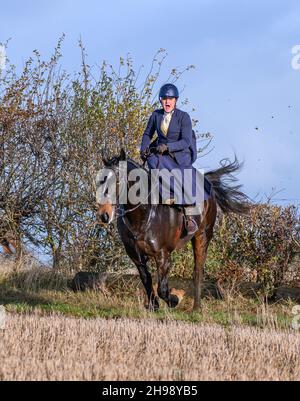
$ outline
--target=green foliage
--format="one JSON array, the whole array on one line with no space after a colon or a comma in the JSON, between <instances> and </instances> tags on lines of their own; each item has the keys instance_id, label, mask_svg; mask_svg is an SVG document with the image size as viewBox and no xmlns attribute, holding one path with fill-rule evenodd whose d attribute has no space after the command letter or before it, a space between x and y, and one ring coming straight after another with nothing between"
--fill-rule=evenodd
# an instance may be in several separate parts
<instances>
[{"instance_id":1,"label":"green foliage","mask_svg":"<svg viewBox=\"0 0 300 401\"><path fill-rule=\"evenodd\" d=\"M141 69L136 71L131 57L121 58L117 69L105 62L97 69L88 65L86 51L83 44L79 43L81 54L81 69L73 77L61 68L63 36L59 41L50 61L43 61L37 49L27 61L22 72L18 74L13 65L0 73L0 242L4 238L11 238L16 243L27 242L35 244L52 257L54 268L72 272L78 270L115 270L133 266L124 251L115 229L109 231L96 223L94 204L95 199L95 177L102 165L102 148L112 155L118 153L121 147L125 147L130 157L138 159L140 141L149 116L157 104L157 83L166 54L162 48L158 51L146 76L142 78ZM257 205L248 216L219 216L215 230L214 238L209 249L206 273L219 281L257 280L270 287L282 282L292 255L299 222L295 209L266 205ZM172 254L174 275L191 278L193 270L193 257L191 246ZM189 66L181 71L173 69L167 79L174 82L193 66ZM211 137L209 133L202 136L202 142L210 144Z\"/></svg>"},{"instance_id":2,"label":"green foliage","mask_svg":"<svg viewBox=\"0 0 300 401\"><path fill-rule=\"evenodd\" d=\"M121 58L117 70L104 61L98 69L88 65L86 51L83 44L79 43L81 55L81 69L73 77L61 68L63 36L59 41L50 60L44 61L36 49L26 62L23 70L19 75L13 65L0 73L0 242L10 236L17 243L28 242L34 244L51 256L55 268L70 270L100 270L109 268L116 269L128 264L128 260L123 251L114 229L111 233L97 225L95 217L95 177L102 165L102 148L112 156L118 153L121 147L125 148L130 157L138 159L141 138L150 114L157 105L156 86L162 64L166 56L165 50L160 49L154 57L149 72L143 77L140 69L136 73L131 56ZM180 71L173 69L168 79L175 81L192 65Z\"/></svg>"},{"instance_id":3,"label":"green foliage","mask_svg":"<svg viewBox=\"0 0 300 401\"><path fill-rule=\"evenodd\" d=\"M274 286L300 278L300 263L293 265L293 271L288 271L288 267L294 255L299 235L299 216L294 206L283 207L266 204L259 204L252 208L249 215L226 215L219 213L215 226L213 238L209 247L205 270L205 274L211 278L221 283L233 284L243 281L261 282L266 290L272 290ZM194 266L193 254L191 244L185 248L177 251L172 254L173 267L172 274L181 277L192 278Z\"/></svg>"},{"instance_id":4,"label":"green foliage","mask_svg":"<svg viewBox=\"0 0 300 401\"><path fill-rule=\"evenodd\" d=\"M171 258L172 256L172 267L171 274L178 277L187 278L192 278L193 274L194 264L194 257L192 249L192 245L193 244L189 243L185 247L176 251L172 253Z\"/></svg>"},{"instance_id":5,"label":"green foliage","mask_svg":"<svg viewBox=\"0 0 300 401\"><path fill-rule=\"evenodd\" d=\"M261 204L252 208L250 214L245 216L231 215L219 215L216 226L214 238L211 245L207 265L209 272L219 280L226 281L234 281L248 280L260 282L264 284L266 289L271 289L284 281L288 265L294 253L299 224L299 217L294 206L283 207L267 204Z\"/></svg>"}]
</instances>

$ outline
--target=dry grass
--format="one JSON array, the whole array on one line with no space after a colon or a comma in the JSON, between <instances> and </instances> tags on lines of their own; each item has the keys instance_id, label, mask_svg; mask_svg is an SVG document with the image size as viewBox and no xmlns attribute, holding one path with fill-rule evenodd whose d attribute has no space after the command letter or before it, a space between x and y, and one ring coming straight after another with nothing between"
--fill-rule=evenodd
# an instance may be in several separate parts
<instances>
[{"instance_id":1,"label":"dry grass","mask_svg":"<svg viewBox=\"0 0 300 401\"><path fill-rule=\"evenodd\" d=\"M116 280L109 295L104 295L98 292L73 293L67 288L68 277L58 272L33 266L16 271L7 259L0 266L0 303L4 304L8 315L6 329L0 331L0 380L234 380L300 380L300 333L291 330L292 308L294 303L286 302L266 305L259 299L249 299L227 292L224 300L203 299L201 313L192 313L192 299L186 296L179 307L170 311L162 301L160 312L150 313L144 309L144 298L139 281L135 278L129 281Z\"/></svg>"},{"instance_id":2,"label":"dry grass","mask_svg":"<svg viewBox=\"0 0 300 401\"><path fill-rule=\"evenodd\" d=\"M23 256L18 262L15 258L16 257L7 257L0 253L0 274L3 278L4 275L9 275L13 272L19 271L26 272L30 272L33 270L38 270L38 268L41 272L41 268L42 264L35 258L29 253L24 255Z\"/></svg>"},{"instance_id":3,"label":"dry grass","mask_svg":"<svg viewBox=\"0 0 300 401\"><path fill-rule=\"evenodd\" d=\"M6 329L0 332L0 380L179 380L300 380L300 342L299 333L288 331L263 330L247 327L234 326L226 328L217 325L199 324L191 324L179 322L159 322L150 319L142 320L121 319L117 320L94 319L90 320L58 316L45 317L22 315L8 315Z\"/></svg>"},{"instance_id":4,"label":"dry grass","mask_svg":"<svg viewBox=\"0 0 300 401\"><path fill-rule=\"evenodd\" d=\"M244 325L257 326L261 328L284 329L290 329L293 317L292 312L293 302L274 303L269 305L264 304L260 298L254 299L245 298L238 293L224 292L224 300L210 299L203 299L201 313L192 313L193 298L187 293L180 305L174 310L169 310L164 301L160 301L161 310L153 315L144 309L145 295L139 277L125 277L117 275L110 280L108 294L102 294L98 292L90 291L82 293L74 293L68 289L68 282L71 276L50 269L26 265L19 271L9 271L9 265L0 263L0 304L5 305L7 311L11 313L32 313L46 316L56 313L74 317L93 318L132 318L166 320L177 320L196 323L221 324L225 326L238 325ZM181 281L173 278L173 286L178 289L182 288Z\"/></svg>"},{"instance_id":5,"label":"dry grass","mask_svg":"<svg viewBox=\"0 0 300 401\"><path fill-rule=\"evenodd\" d=\"M15 269L16 265L14 259L6 257L0 254L0 273L2 277L3 277L10 274ZM22 268L24 267L25 269L25 263L22 263Z\"/></svg>"}]
</instances>

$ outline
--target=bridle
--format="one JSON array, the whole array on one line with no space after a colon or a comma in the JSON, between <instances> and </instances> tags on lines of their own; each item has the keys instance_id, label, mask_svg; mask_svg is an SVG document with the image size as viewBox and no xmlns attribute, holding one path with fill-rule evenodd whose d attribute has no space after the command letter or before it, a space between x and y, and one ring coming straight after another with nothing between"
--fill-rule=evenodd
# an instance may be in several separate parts
<instances>
[{"instance_id":1,"label":"bridle","mask_svg":"<svg viewBox=\"0 0 300 401\"><path fill-rule=\"evenodd\" d=\"M115 216L111 223L118 220L119 219L121 219L123 223L127 228L132 235L135 240L137 240L142 234L143 233L137 234L136 234L131 224L127 218L126 217L128 214L138 209L142 205L140 201L138 204L131 208L126 210L124 209L124 205L120 205L118 202L115 206L116 208ZM127 159L127 162L129 162L135 166L135 167L140 169L142 167L147 173L148 175L148 171L144 168L145 162L142 166L137 163L133 160L131 159ZM145 225L145 229L142 231L146 231L149 224L152 212L153 206L155 205L151 205L149 212L148 219ZM146 199L145 197L144 201L147 201L151 195L152 191L152 188L148 193ZM128 180L126 189L128 194L129 187L128 184ZM119 185L119 180L117 182Z\"/></svg>"},{"instance_id":2,"label":"bridle","mask_svg":"<svg viewBox=\"0 0 300 401\"><path fill-rule=\"evenodd\" d=\"M118 202L115 206L116 208L115 216L111 223L120 219L121 219L123 223L127 228L132 235L136 241L142 234L136 234L131 224L127 218L126 220L126 215L138 209L142 205L140 201L138 204L131 208L126 210L124 209L124 205L120 205ZM162 155L156 152L155 148L150 148L148 153L144 159L142 166L131 159L127 159L126 161L134 165L135 167L140 169L141 167L149 174L145 167L147 160L151 155L156 153L158 155L158 159L156 169L160 169L162 160ZM151 204L147 221L145 225L145 229L142 231L146 232L151 218L152 211L154 206L157 206ZM147 197L143 200L147 202L151 195L153 190L152 185L151 188L148 192ZM174 159L174 155L168 152L169 156ZM126 186L127 194L129 189L128 184L128 179L127 182L127 188ZM119 181L116 182L119 184Z\"/></svg>"}]
</instances>

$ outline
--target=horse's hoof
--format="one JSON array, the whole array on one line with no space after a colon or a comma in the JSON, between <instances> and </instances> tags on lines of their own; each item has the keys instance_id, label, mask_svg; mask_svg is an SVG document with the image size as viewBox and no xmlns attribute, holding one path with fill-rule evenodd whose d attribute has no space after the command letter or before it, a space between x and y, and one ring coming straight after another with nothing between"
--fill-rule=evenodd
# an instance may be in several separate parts
<instances>
[{"instance_id":1,"label":"horse's hoof","mask_svg":"<svg viewBox=\"0 0 300 401\"><path fill-rule=\"evenodd\" d=\"M170 294L169 299L168 306L171 308L175 308L179 303L179 297L178 299L177 295L174 295Z\"/></svg>"},{"instance_id":2,"label":"horse's hoof","mask_svg":"<svg viewBox=\"0 0 300 401\"><path fill-rule=\"evenodd\" d=\"M171 288L170 293L172 295L176 296L178 299L178 305L182 301L185 294L185 290L178 290L175 288Z\"/></svg>"},{"instance_id":3,"label":"horse's hoof","mask_svg":"<svg viewBox=\"0 0 300 401\"><path fill-rule=\"evenodd\" d=\"M159 310L159 304L157 303L150 303L146 305L145 304L145 309L151 312L155 312Z\"/></svg>"},{"instance_id":4,"label":"horse's hoof","mask_svg":"<svg viewBox=\"0 0 300 401\"><path fill-rule=\"evenodd\" d=\"M193 312L196 312L201 313L202 311L202 309L201 304L194 304L193 307Z\"/></svg>"}]
</instances>

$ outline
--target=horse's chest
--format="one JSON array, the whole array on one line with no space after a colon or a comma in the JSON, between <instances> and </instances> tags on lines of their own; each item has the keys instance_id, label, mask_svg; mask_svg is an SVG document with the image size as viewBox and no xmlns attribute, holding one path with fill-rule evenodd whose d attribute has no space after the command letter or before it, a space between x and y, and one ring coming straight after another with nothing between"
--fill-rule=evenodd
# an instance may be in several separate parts
<instances>
[{"instance_id":1,"label":"horse's chest","mask_svg":"<svg viewBox=\"0 0 300 401\"><path fill-rule=\"evenodd\" d=\"M150 255L150 256L156 254L160 248L160 247L157 240L149 238L138 239L137 244L138 248L144 253Z\"/></svg>"}]
</instances>

